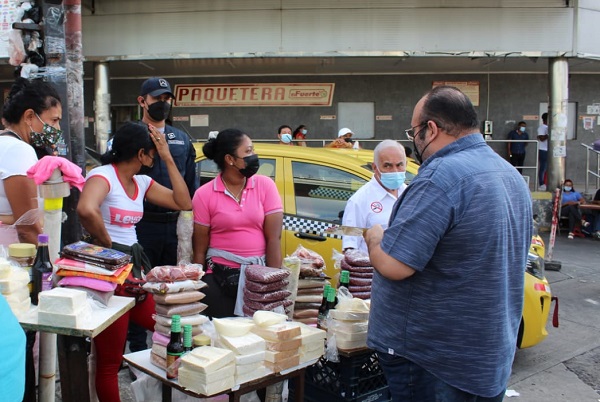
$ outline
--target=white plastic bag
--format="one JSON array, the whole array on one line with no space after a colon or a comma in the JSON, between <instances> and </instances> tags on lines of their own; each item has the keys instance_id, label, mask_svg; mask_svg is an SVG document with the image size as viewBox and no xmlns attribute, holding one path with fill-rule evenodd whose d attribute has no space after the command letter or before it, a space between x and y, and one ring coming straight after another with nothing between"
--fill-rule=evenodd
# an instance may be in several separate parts
<instances>
[{"instance_id":1,"label":"white plastic bag","mask_svg":"<svg viewBox=\"0 0 600 402\"><path fill-rule=\"evenodd\" d=\"M192 211L181 211L177 220L176 231L178 240L177 251L177 260L179 264L191 263L193 254L192 246L193 224L193 215Z\"/></svg>"}]
</instances>

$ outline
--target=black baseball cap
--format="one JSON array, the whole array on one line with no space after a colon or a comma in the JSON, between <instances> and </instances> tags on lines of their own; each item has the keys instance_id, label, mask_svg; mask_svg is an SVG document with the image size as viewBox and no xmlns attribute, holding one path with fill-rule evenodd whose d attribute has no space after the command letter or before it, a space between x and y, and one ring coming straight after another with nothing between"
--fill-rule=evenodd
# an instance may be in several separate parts
<instances>
[{"instance_id":1,"label":"black baseball cap","mask_svg":"<svg viewBox=\"0 0 600 402\"><path fill-rule=\"evenodd\" d=\"M173 97L174 97L171 87L168 81L162 78L156 77L147 79L143 84L142 83L140 96L150 95L154 97L159 96L166 93Z\"/></svg>"}]
</instances>

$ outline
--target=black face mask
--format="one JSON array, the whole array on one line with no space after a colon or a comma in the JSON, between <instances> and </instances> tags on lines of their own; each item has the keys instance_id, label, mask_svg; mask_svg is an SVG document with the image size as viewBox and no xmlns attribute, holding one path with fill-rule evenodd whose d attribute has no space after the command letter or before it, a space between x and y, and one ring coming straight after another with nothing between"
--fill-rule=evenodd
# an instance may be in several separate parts
<instances>
[{"instance_id":1,"label":"black face mask","mask_svg":"<svg viewBox=\"0 0 600 402\"><path fill-rule=\"evenodd\" d=\"M155 121L164 121L168 117L170 110L171 106L168 102L164 101L159 101L152 104L148 105L148 115Z\"/></svg>"},{"instance_id":2,"label":"black face mask","mask_svg":"<svg viewBox=\"0 0 600 402\"><path fill-rule=\"evenodd\" d=\"M244 177L249 178L256 174L259 168L259 160L258 155L254 154L253 155L247 156L243 158L243 159L245 163L245 168L241 169L239 169L239 171Z\"/></svg>"},{"instance_id":3,"label":"black face mask","mask_svg":"<svg viewBox=\"0 0 600 402\"><path fill-rule=\"evenodd\" d=\"M424 163L423 162L423 155L428 146L430 145L433 140L431 141L420 151L419 150L416 144L416 139L419 134L420 136L420 132L418 132L413 139L413 145L415 157L419 163L420 164Z\"/></svg>"},{"instance_id":4,"label":"black face mask","mask_svg":"<svg viewBox=\"0 0 600 402\"><path fill-rule=\"evenodd\" d=\"M345 142L349 143L353 143L354 141L350 138L345 138Z\"/></svg>"}]
</instances>

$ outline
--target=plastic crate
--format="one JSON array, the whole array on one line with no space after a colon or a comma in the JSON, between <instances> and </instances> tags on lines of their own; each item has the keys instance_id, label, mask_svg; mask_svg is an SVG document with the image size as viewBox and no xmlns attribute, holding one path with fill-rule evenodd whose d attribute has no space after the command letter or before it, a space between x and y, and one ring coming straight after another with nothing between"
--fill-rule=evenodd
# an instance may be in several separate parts
<instances>
[{"instance_id":1,"label":"plastic crate","mask_svg":"<svg viewBox=\"0 0 600 402\"><path fill-rule=\"evenodd\" d=\"M340 355L340 363L331 362L322 357L313 366L307 367L305 378L304 400L319 402L325 401L332 402L340 401L353 402L376 402L391 401L386 379L378 362L376 353L370 350L366 350L362 352Z\"/></svg>"}]
</instances>

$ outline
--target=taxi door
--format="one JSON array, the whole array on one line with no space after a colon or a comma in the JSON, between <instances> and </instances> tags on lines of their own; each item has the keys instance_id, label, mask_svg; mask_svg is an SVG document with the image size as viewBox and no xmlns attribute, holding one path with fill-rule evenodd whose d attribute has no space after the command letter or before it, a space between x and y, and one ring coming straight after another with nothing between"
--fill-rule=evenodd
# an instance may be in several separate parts
<instances>
[{"instance_id":1,"label":"taxi door","mask_svg":"<svg viewBox=\"0 0 600 402\"><path fill-rule=\"evenodd\" d=\"M336 224L340 224L347 200L353 195L355 191L369 180L368 171L360 173L354 172L348 167L299 158L284 158L283 169L283 174L285 178L283 182L284 188L282 195L284 206L284 219L282 237L282 246L285 251L283 256L292 254L299 245L316 252L325 259L326 267L325 273L334 279L335 274L333 254L334 249L341 253L342 242L340 235L329 235L324 233L325 229Z\"/></svg>"}]
</instances>

